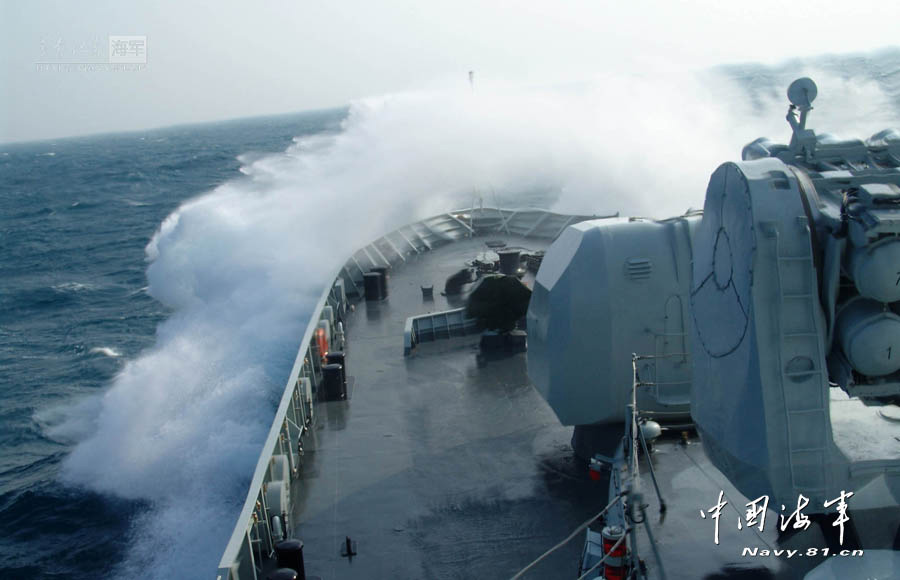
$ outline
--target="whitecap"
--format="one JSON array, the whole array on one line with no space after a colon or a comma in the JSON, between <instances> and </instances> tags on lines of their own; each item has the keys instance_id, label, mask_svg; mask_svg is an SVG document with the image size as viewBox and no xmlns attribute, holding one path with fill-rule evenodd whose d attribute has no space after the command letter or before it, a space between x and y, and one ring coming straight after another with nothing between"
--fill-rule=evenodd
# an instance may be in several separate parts
<instances>
[{"instance_id":1,"label":"whitecap","mask_svg":"<svg viewBox=\"0 0 900 580\"><path fill-rule=\"evenodd\" d=\"M95 347L90 349L89 354L101 354L108 357L115 358L122 357L121 353L113 348L109 347Z\"/></svg>"},{"instance_id":2,"label":"whitecap","mask_svg":"<svg viewBox=\"0 0 900 580\"><path fill-rule=\"evenodd\" d=\"M77 292L94 289L96 286L92 284L88 283L82 283L72 281L74 282L67 282L58 284L53 286L53 290L54 289L58 291L73 292Z\"/></svg>"}]
</instances>

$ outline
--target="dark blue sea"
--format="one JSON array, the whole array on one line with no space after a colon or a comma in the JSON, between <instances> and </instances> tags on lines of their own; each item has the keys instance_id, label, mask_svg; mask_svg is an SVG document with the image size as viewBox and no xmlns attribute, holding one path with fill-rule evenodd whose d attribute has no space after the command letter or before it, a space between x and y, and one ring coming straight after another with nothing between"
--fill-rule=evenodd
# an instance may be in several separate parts
<instances>
[{"instance_id":1,"label":"dark blue sea","mask_svg":"<svg viewBox=\"0 0 900 580\"><path fill-rule=\"evenodd\" d=\"M801 73L816 76L821 92L809 126L863 139L882 128L899 125L900 50L872 54L789 62L781 66L734 65L701 76L699 90L683 80L623 79L629 90L612 90L610 78L592 88L563 88L550 100L546 91L413 93L361 101L342 109L119 134L0 146L0 579L211 578L233 526L312 305L348 253L396 226L466 204L519 206L544 203L562 211L666 215L702 206L706 180L718 163L739 158L741 145L763 135L787 141L785 87Z\"/></svg>"},{"instance_id":2,"label":"dark blue sea","mask_svg":"<svg viewBox=\"0 0 900 580\"><path fill-rule=\"evenodd\" d=\"M145 248L163 220L183 202L240 176L240 155L283 152L297 136L336 130L347 110L340 110L0 147L0 451L0 579L92 579L108 575L130 547L132 519L146 507L141 500L118 499L61 483L57 473L72 444L47 436L40 413L104 390L126 362L154 345L156 329L171 312L147 293Z\"/></svg>"}]
</instances>

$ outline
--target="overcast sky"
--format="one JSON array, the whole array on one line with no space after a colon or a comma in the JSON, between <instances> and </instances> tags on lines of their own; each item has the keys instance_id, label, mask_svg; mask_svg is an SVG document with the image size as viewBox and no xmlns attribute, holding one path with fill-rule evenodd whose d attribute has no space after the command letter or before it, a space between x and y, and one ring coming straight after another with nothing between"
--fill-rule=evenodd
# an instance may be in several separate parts
<instances>
[{"instance_id":1,"label":"overcast sky","mask_svg":"<svg viewBox=\"0 0 900 580\"><path fill-rule=\"evenodd\" d=\"M485 79L538 84L592 78L608 69L639 68L651 62L671 67L700 68L719 63L745 61L776 62L797 56L864 51L898 44L896 32L900 6L889 2L817 2L814 9L772 0L625 1L557 2L544 1L496 2L457 0L451 2L350 0L274 2L141 2L129 0L102 2L0 1L0 142L41 139L341 106L358 97L467 81L467 72L474 69L476 83ZM109 65L109 35L146 37L146 64ZM141 57L134 44L129 55Z\"/></svg>"}]
</instances>

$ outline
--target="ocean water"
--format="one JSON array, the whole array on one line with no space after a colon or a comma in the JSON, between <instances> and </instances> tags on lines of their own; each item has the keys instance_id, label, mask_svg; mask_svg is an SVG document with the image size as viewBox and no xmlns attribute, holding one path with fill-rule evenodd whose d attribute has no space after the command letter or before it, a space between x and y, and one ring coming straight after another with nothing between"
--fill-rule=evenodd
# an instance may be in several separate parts
<instances>
[{"instance_id":1,"label":"ocean water","mask_svg":"<svg viewBox=\"0 0 900 580\"><path fill-rule=\"evenodd\" d=\"M240 175L238 156L282 152L296 136L336 130L346 111L342 110L153 131L0 147L0 389L0 578L95 578L108 576L130 546L132 519L148 507L141 499L122 499L69 485L58 478L61 461L71 451L72 441L47 435L48 411L105 390L126 362L154 345L156 329L172 312L147 293L145 248L162 220L184 202Z\"/></svg>"},{"instance_id":2,"label":"ocean water","mask_svg":"<svg viewBox=\"0 0 900 580\"><path fill-rule=\"evenodd\" d=\"M809 126L844 136L865 138L885 126L900 126L900 51L796 61L777 66L733 65L688 78L646 75L550 89L503 87L406 93L358 101L347 109L0 147L0 578L210 578L230 533L313 302L348 253L386 231L418 218L468 204L541 205L565 211L666 216L702 205L707 177L720 162L738 158L742 144L764 135L787 141L784 90L791 79L808 73L818 80L821 94Z\"/></svg>"}]
</instances>

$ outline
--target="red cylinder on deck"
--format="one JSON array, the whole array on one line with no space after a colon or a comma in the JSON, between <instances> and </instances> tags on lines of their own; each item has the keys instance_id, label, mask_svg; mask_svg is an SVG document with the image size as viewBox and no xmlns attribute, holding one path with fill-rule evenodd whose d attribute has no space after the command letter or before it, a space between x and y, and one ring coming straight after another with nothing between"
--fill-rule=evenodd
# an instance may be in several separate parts
<instances>
[{"instance_id":1,"label":"red cylinder on deck","mask_svg":"<svg viewBox=\"0 0 900 580\"><path fill-rule=\"evenodd\" d=\"M610 554L610 558L623 557L626 555L626 542L622 541L618 546L616 546L614 551L610 552L618 541L625 536L625 530L619 526L605 526L601 533L603 544L603 550L604 554Z\"/></svg>"},{"instance_id":2,"label":"red cylinder on deck","mask_svg":"<svg viewBox=\"0 0 900 580\"><path fill-rule=\"evenodd\" d=\"M627 549L625 537L625 531L622 527L614 525L604 527L601 532L603 551L606 558L604 565L604 578L607 580L623 580L627 577L626 562Z\"/></svg>"}]
</instances>

